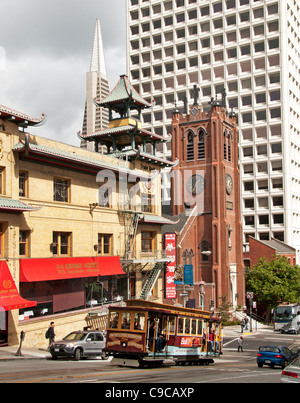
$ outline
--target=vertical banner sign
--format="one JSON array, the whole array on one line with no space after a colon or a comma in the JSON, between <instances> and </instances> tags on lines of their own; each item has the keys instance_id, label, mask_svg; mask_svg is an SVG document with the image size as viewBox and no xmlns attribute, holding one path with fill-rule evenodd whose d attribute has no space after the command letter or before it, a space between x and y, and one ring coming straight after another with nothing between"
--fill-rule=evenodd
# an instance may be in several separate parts
<instances>
[{"instance_id":1,"label":"vertical banner sign","mask_svg":"<svg viewBox=\"0 0 300 403\"><path fill-rule=\"evenodd\" d=\"M191 285L195 284L194 283L193 276L193 265L184 265L184 284Z\"/></svg>"},{"instance_id":2,"label":"vertical banner sign","mask_svg":"<svg viewBox=\"0 0 300 403\"><path fill-rule=\"evenodd\" d=\"M165 286L165 298L168 299L172 299L176 298L176 287L174 283L174 275L176 264L176 234L172 233L168 233L166 234L165 235L165 243L166 257L172 257L173 261L169 263L166 269Z\"/></svg>"}]
</instances>

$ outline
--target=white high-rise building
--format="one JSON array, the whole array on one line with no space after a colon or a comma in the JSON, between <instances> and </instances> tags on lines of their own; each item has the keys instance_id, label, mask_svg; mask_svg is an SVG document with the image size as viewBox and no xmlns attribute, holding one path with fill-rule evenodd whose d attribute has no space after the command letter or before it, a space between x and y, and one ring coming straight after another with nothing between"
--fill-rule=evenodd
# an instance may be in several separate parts
<instances>
[{"instance_id":1,"label":"white high-rise building","mask_svg":"<svg viewBox=\"0 0 300 403\"><path fill-rule=\"evenodd\" d=\"M184 96L191 102L190 91L195 83L200 89L200 101L205 109L210 107L209 100L217 94L220 100L225 87L227 107L234 109L238 117L240 142L239 146L241 179L241 188L244 240L246 244L250 235L262 240L277 238L300 250L300 37L300 5L298 0L127 0L127 23L128 73L132 83L143 97L156 100L156 106L144 119L155 131L164 134L169 131L170 120L175 100L182 109ZM167 157L169 151L162 148Z\"/></svg>"},{"instance_id":2,"label":"white high-rise building","mask_svg":"<svg viewBox=\"0 0 300 403\"><path fill-rule=\"evenodd\" d=\"M104 108L96 107L93 101L95 99L100 100L106 97L109 92L109 82L107 76L101 31L100 20L97 18L95 27L92 52L90 65L90 69L86 74L86 99L83 123L82 134L88 134L109 127L109 119L107 110ZM93 142L88 142L81 140L81 148L87 148L93 152L94 147Z\"/></svg>"}]
</instances>

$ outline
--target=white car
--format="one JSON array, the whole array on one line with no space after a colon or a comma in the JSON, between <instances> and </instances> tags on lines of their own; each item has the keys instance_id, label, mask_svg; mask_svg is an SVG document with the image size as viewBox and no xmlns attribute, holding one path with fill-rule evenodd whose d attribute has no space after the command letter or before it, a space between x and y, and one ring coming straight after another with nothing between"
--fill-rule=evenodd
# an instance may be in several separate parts
<instances>
[{"instance_id":1,"label":"white car","mask_svg":"<svg viewBox=\"0 0 300 403\"><path fill-rule=\"evenodd\" d=\"M280 381L282 383L300 383L300 356L294 360L286 367L283 369Z\"/></svg>"},{"instance_id":2,"label":"white car","mask_svg":"<svg viewBox=\"0 0 300 403\"><path fill-rule=\"evenodd\" d=\"M88 357L95 356L99 356L103 359L107 359L106 354L102 351L105 347L106 341L106 336L104 332L98 331L76 331L69 334L61 340L56 342L50 346L50 352L53 359L57 359L59 357L73 357L77 360Z\"/></svg>"}]
</instances>

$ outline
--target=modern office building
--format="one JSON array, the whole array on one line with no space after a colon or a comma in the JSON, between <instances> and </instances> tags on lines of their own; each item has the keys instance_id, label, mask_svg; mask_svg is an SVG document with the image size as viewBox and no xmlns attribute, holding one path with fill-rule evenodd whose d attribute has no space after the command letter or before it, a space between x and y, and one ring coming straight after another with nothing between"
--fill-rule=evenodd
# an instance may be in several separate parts
<instances>
[{"instance_id":1,"label":"modern office building","mask_svg":"<svg viewBox=\"0 0 300 403\"><path fill-rule=\"evenodd\" d=\"M185 98L191 99L190 91L196 83L200 89L199 97L204 110L209 110L211 98L217 96L220 100L225 89L227 106L236 112L239 126L239 155L240 159L243 235L243 242L248 243L249 235L261 240L280 239L300 251L300 116L299 112L300 94L300 72L299 68L300 50L300 10L297 0L127 0L128 73L134 86L144 98L156 100L156 106L144 116L145 124L154 128L155 132L163 135L170 132L171 117L175 102L182 111ZM166 143L160 150L168 157L171 152ZM162 198L171 197L168 184Z\"/></svg>"},{"instance_id":2,"label":"modern office building","mask_svg":"<svg viewBox=\"0 0 300 403\"><path fill-rule=\"evenodd\" d=\"M97 19L95 27L92 52L89 72L86 73L86 99L83 123L82 134L92 133L94 132L108 127L109 123L108 116L108 112L102 108L96 106L93 101L96 98L101 99L107 96L109 92L109 82L107 76L105 60L100 23L100 19ZM81 143L81 147L93 151L93 143L82 140Z\"/></svg>"}]
</instances>

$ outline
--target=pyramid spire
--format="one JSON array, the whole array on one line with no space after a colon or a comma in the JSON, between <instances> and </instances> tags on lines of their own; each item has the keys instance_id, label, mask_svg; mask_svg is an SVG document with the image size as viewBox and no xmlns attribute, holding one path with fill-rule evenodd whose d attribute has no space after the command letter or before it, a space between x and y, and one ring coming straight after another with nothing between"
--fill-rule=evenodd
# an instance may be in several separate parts
<instances>
[{"instance_id":1,"label":"pyramid spire","mask_svg":"<svg viewBox=\"0 0 300 403\"><path fill-rule=\"evenodd\" d=\"M100 21L97 17L95 26L94 39L92 53L90 67L90 71L98 72L107 77L105 60L104 54L102 36L101 32Z\"/></svg>"}]
</instances>

